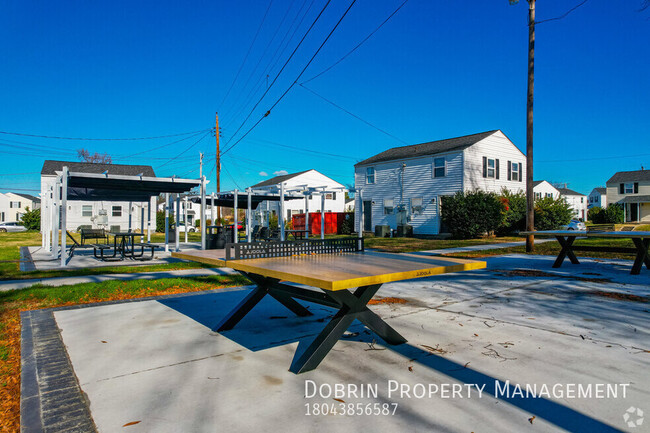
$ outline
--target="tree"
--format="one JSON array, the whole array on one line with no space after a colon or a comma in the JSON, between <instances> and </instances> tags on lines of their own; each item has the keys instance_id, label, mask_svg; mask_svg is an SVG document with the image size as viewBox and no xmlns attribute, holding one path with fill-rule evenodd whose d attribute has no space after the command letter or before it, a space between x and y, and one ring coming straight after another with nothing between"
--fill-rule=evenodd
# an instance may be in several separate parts
<instances>
[{"instance_id":1,"label":"tree","mask_svg":"<svg viewBox=\"0 0 650 433\"><path fill-rule=\"evenodd\" d=\"M96 152L91 155L89 151L85 149L78 149L77 152L78 158L84 162L95 163L107 164L111 164L112 160L111 156L106 153L100 154Z\"/></svg>"},{"instance_id":2,"label":"tree","mask_svg":"<svg viewBox=\"0 0 650 433\"><path fill-rule=\"evenodd\" d=\"M450 229L451 233L454 238L466 239L475 238L487 233L493 232L500 227L503 219L502 211L503 205L499 197L495 193L477 190L468 192L459 191L454 196L443 196L441 204L441 216L444 224Z\"/></svg>"},{"instance_id":3,"label":"tree","mask_svg":"<svg viewBox=\"0 0 650 433\"><path fill-rule=\"evenodd\" d=\"M39 209L30 210L29 207L25 207L25 213L21 217L21 222L23 226L29 230L40 230L41 222L41 213Z\"/></svg>"},{"instance_id":4,"label":"tree","mask_svg":"<svg viewBox=\"0 0 650 433\"><path fill-rule=\"evenodd\" d=\"M560 228L561 226L569 223L573 215L573 211L565 198L561 197L557 199L550 197L544 197L546 198L538 199L535 203L535 220L536 224L535 229L540 230L555 230Z\"/></svg>"},{"instance_id":5,"label":"tree","mask_svg":"<svg viewBox=\"0 0 650 433\"><path fill-rule=\"evenodd\" d=\"M165 232L165 212L163 211L157 211L156 214L156 232L163 233ZM174 215L170 213L168 223L169 223L170 231L172 226L175 224Z\"/></svg>"}]
</instances>

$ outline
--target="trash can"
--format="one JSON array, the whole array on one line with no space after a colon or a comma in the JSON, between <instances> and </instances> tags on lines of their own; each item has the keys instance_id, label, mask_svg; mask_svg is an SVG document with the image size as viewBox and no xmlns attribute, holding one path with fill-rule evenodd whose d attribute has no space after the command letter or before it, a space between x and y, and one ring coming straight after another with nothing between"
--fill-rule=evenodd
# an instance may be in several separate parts
<instances>
[{"instance_id":1,"label":"trash can","mask_svg":"<svg viewBox=\"0 0 650 433\"><path fill-rule=\"evenodd\" d=\"M397 237L412 237L413 235L413 227L410 225L398 225L397 228Z\"/></svg>"}]
</instances>

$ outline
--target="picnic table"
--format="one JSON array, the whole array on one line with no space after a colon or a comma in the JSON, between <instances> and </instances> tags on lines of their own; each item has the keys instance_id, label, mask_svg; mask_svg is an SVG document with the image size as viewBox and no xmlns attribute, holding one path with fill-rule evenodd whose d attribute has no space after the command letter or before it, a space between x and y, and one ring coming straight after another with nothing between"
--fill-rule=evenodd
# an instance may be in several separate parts
<instances>
[{"instance_id":1,"label":"picnic table","mask_svg":"<svg viewBox=\"0 0 650 433\"><path fill-rule=\"evenodd\" d=\"M149 260L153 259L154 253L156 246L148 243L135 243L134 237L142 237L143 233L127 232L118 232L110 234L113 235L113 255L104 255L104 250L110 249L110 245L94 245L95 251L94 256L104 261L123 260L127 258L138 260ZM150 257L144 256L145 248L149 249L151 253ZM141 252L136 254L136 253L136 246L141 246ZM100 251L100 256L97 255L98 248Z\"/></svg>"},{"instance_id":2,"label":"picnic table","mask_svg":"<svg viewBox=\"0 0 650 433\"><path fill-rule=\"evenodd\" d=\"M380 288L383 283L485 268L487 263L481 261L365 251L362 238L340 238L335 239L227 244L225 251L213 250L174 252L173 257L212 265L225 266L235 269L255 283L257 287L245 296L241 301L213 330L219 332L229 331L268 294L298 316L313 315L306 307L296 301L298 299L334 308L338 310L331 320L305 350L295 354L289 371L300 373L315 369L356 318L390 345L406 343L406 339L368 308L367 304ZM305 285L301 286L288 285L283 281Z\"/></svg>"},{"instance_id":3,"label":"picnic table","mask_svg":"<svg viewBox=\"0 0 650 433\"><path fill-rule=\"evenodd\" d=\"M575 251L598 252L625 253L636 253L636 258L631 270L631 274L635 275L639 274L644 263L649 270L650 268L650 256L648 252L650 244L650 232L642 231L609 231L605 232L593 231L555 230L547 231L532 231L520 232L520 235L528 236L527 235L555 237L562 247L552 267L557 268L561 266L567 256L573 265L580 263L575 254ZM583 238L590 238L631 239L634 244L634 248L604 246L577 246L573 244L578 237Z\"/></svg>"},{"instance_id":4,"label":"picnic table","mask_svg":"<svg viewBox=\"0 0 650 433\"><path fill-rule=\"evenodd\" d=\"M297 230L293 229L287 230L289 229L285 230L285 235L287 236L287 240L290 235L295 239L293 240L304 239L306 235L310 231L306 230Z\"/></svg>"}]
</instances>

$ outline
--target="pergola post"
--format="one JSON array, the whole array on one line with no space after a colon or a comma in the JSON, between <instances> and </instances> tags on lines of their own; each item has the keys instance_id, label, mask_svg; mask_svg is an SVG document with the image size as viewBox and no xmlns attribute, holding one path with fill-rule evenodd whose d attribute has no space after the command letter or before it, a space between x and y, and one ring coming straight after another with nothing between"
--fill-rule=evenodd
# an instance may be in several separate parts
<instances>
[{"instance_id":1,"label":"pergola post","mask_svg":"<svg viewBox=\"0 0 650 433\"><path fill-rule=\"evenodd\" d=\"M278 223L280 226L280 240L283 241L285 240L284 214L284 183L280 183L280 209L278 219Z\"/></svg>"},{"instance_id":2,"label":"pergola post","mask_svg":"<svg viewBox=\"0 0 650 433\"><path fill-rule=\"evenodd\" d=\"M170 194L169 193L165 193L164 197L165 201L165 252L169 251L168 247L169 239L169 210L170 212L169 205L169 198Z\"/></svg>"},{"instance_id":3,"label":"pergola post","mask_svg":"<svg viewBox=\"0 0 650 433\"><path fill-rule=\"evenodd\" d=\"M64 166L63 169L62 179L61 200L61 225L62 229L61 236L61 253L60 257L61 261L61 267L66 267L66 262L67 257L66 250L67 238L66 233L67 228L67 197L68 177L69 171L67 166Z\"/></svg>"},{"instance_id":4,"label":"pergola post","mask_svg":"<svg viewBox=\"0 0 650 433\"><path fill-rule=\"evenodd\" d=\"M363 237L363 205L362 190L358 188L357 192L359 203L357 207L358 211L358 219L359 223L358 228L358 237L361 238Z\"/></svg>"},{"instance_id":5,"label":"pergola post","mask_svg":"<svg viewBox=\"0 0 650 433\"><path fill-rule=\"evenodd\" d=\"M51 251L51 235L52 229L51 231L53 215L52 208L52 193L53 189L51 186L42 201L42 203L46 203L45 212L49 212L49 216L48 223L45 227L45 251Z\"/></svg>"},{"instance_id":6,"label":"pergola post","mask_svg":"<svg viewBox=\"0 0 650 433\"><path fill-rule=\"evenodd\" d=\"M309 219L309 198L311 194L305 194L305 231L306 229L305 238L308 239L309 237L310 232Z\"/></svg>"},{"instance_id":7,"label":"pergola post","mask_svg":"<svg viewBox=\"0 0 650 433\"><path fill-rule=\"evenodd\" d=\"M59 248L59 218L60 214L59 209L59 203L61 186L59 177L57 177L54 188L53 207L52 239L52 258L54 259L58 258Z\"/></svg>"},{"instance_id":8,"label":"pergola post","mask_svg":"<svg viewBox=\"0 0 650 433\"><path fill-rule=\"evenodd\" d=\"M156 199L155 197L151 197L148 204L148 223L147 238L147 242L150 243L151 241L151 237L152 217L152 207L157 213L156 203ZM153 202L153 207L152 205Z\"/></svg>"},{"instance_id":9,"label":"pergola post","mask_svg":"<svg viewBox=\"0 0 650 433\"><path fill-rule=\"evenodd\" d=\"M325 235L325 214L324 216L325 208L325 199L326 195L324 191L321 194L321 239L324 239Z\"/></svg>"},{"instance_id":10,"label":"pergola post","mask_svg":"<svg viewBox=\"0 0 650 433\"><path fill-rule=\"evenodd\" d=\"M201 249L204 250L206 249L206 220L205 215L206 199L205 195L206 193L205 180L205 176L202 176L201 179L200 191L201 201L201 208L200 210L201 214L200 218L201 238Z\"/></svg>"},{"instance_id":11,"label":"pergola post","mask_svg":"<svg viewBox=\"0 0 650 433\"><path fill-rule=\"evenodd\" d=\"M187 194L184 198L184 216L185 236L185 243L189 242L188 241L188 198Z\"/></svg>"},{"instance_id":12,"label":"pergola post","mask_svg":"<svg viewBox=\"0 0 650 433\"><path fill-rule=\"evenodd\" d=\"M211 196L211 225L217 225L216 218L215 197L215 193L212 193Z\"/></svg>"},{"instance_id":13,"label":"pergola post","mask_svg":"<svg viewBox=\"0 0 650 433\"><path fill-rule=\"evenodd\" d=\"M233 237L233 242L236 243L238 242L238 190L234 189L233 197L234 205L234 210Z\"/></svg>"},{"instance_id":14,"label":"pergola post","mask_svg":"<svg viewBox=\"0 0 650 433\"><path fill-rule=\"evenodd\" d=\"M175 229L175 251L178 252L180 251L179 244L179 240L180 232L179 228L180 214L180 194L176 193L176 201L175 222L176 220Z\"/></svg>"},{"instance_id":15,"label":"pergola post","mask_svg":"<svg viewBox=\"0 0 650 433\"><path fill-rule=\"evenodd\" d=\"M140 203L141 209L141 213L140 211L141 217L140 215L141 221L141 225L140 223L141 229L140 227L141 233L140 242L142 242L144 241L144 237L145 211L144 209L145 203L143 202Z\"/></svg>"},{"instance_id":16,"label":"pergola post","mask_svg":"<svg viewBox=\"0 0 650 433\"><path fill-rule=\"evenodd\" d=\"M252 243L251 221L252 211L252 191L250 187L248 187L247 190L247 209L246 228L247 240L250 244L251 241Z\"/></svg>"},{"instance_id":17,"label":"pergola post","mask_svg":"<svg viewBox=\"0 0 650 433\"><path fill-rule=\"evenodd\" d=\"M132 230L132 201L129 201L128 208L128 230L126 231L131 232Z\"/></svg>"}]
</instances>

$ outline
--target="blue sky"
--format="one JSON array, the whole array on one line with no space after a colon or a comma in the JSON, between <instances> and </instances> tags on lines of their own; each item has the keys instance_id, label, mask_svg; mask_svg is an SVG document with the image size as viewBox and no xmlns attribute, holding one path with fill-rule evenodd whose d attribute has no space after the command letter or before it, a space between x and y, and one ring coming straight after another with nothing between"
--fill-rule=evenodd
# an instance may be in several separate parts
<instances>
[{"instance_id":1,"label":"blue sky","mask_svg":"<svg viewBox=\"0 0 650 433\"><path fill-rule=\"evenodd\" d=\"M231 138L261 96L271 82L327 0L263 0L176 2L162 1L46 2L0 2L0 131L60 137L103 138L155 137L213 128L215 112L219 111L222 151L236 142L274 103L295 80L347 8L350 1L332 0L307 37L238 134ZM353 54L305 86L385 132L375 129L324 101L301 86L295 85L265 119L222 158L222 190L252 185L278 173L316 169L346 185L353 182L353 163L390 148L500 128L522 151L525 146L527 26L527 2L511 5L506 1L450 1L409 0L397 14ZM642 1L589 0L564 18L537 25L535 84L535 178L568 183L570 188L585 193L603 184L616 171L650 168L650 67L650 10L639 11ZM206 153L204 172L212 182L207 191L214 190L215 137L202 133L146 140L78 141L0 134L0 191L39 192L39 173L44 159L76 160L76 148L110 154L117 163L151 164L159 176L199 177L199 151ZM358 0L297 83L303 83L333 64L377 27L403 0ZM546 0L537 5L538 21L560 16L583 0Z\"/></svg>"}]
</instances>

